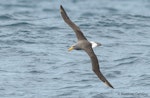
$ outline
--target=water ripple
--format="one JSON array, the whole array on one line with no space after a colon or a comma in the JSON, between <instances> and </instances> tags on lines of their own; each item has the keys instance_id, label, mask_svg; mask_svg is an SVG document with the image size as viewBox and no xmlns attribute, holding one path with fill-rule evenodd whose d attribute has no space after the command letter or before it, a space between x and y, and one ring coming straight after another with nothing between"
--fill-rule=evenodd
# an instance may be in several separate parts
<instances>
[{"instance_id":1,"label":"water ripple","mask_svg":"<svg viewBox=\"0 0 150 98\"><path fill-rule=\"evenodd\" d=\"M34 25L33 24L26 22L18 22L16 23L15 23L4 25L4 27L8 26L9 27L17 27L15 26L20 27L25 27L23 26L27 27L26 26L30 27Z\"/></svg>"},{"instance_id":2,"label":"water ripple","mask_svg":"<svg viewBox=\"0 0 150 98\"><path fill-rule=\"evenodd\" d=\"M12 16L8 14L3 14L5 15L0 15L0 20L2 21L6 20L4 21L8 20L6 21L10 20L13 20L14 19L13 16Z\"/></svg>"},{"instance_id":3,"label":"water ripple","mask_svg":"<svg viewBox=\"0 0 150 98\"><path fill-rule=\"evenodd\" d=\"M146 96L149 98L150 86L149 75L150 65L150 48L150 32L150 14L148 13L150 9L148 0L143 1L141 0L94 0L91 3L91 0L71 0L60 2L57 0L8 0L1 0L0 9L0 49L0 77L1 81L0 94L1 97L26 98L92 98L111 98L114 96L117 98L144 98ZM101 70L104 75L115 88L116 89L110 89L101 82L92 71L90 59L86 53L81 51L76 51L68 52L67 49L70 45L76 42L76 36L72 29L66 25L61 16L59 10L60 3L62 4L70 17L83 31L86 37L90 40L102 43L102 47L99 47L94 50L99 60Z\"/></svg>"}]
</instances>

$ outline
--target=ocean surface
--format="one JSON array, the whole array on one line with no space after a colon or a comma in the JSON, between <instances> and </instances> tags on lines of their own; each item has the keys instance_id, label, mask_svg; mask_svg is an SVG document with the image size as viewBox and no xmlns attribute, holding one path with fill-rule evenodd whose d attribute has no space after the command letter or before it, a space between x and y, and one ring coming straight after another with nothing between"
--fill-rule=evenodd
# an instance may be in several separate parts
<instances>
[{"instance_id":1,"label":"ocean surface","mask_svg":"<svg viewBox=\"0 0 150 98\"><path fill-rule=\"evenodd\" d=\"M150 98L150 0L0 0L0 98ZM76 23L84 33L88 40L99 42L103 45L94 49L94 50L99 60L100 69L109 82L113 85L115 89L112 89L108 87L98 79L96 75L92 72L90 59L86 53L82 51L76 51L68 52L68 48L77 41L74 31L63 21L59 11L60 4L62 4L72 21Z\"/></svg>"}]
</instances>

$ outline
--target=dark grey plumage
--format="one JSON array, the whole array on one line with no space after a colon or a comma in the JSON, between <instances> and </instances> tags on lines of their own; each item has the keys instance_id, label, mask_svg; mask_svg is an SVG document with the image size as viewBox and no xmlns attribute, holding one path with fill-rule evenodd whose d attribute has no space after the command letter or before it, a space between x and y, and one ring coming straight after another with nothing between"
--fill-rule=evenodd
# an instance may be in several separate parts
<instances>
[{"instance_id":1,"label":"dark grey plumage","mask_svg":"<svg viewBox=\"0 0 150 98\"><path fill-rule=\"evenodd\" d=\"M92 64L92 69L101 81L102 81L107 85L112 88L114 87L107 81L107 80L100 71L99 66L98 60L97 57L94 52L92 48L92 45L86 38L83 34L79 27L74 23L70 20L67 14L61 4L60 7L60 11L61 15L64 20L74 31L76 35L78 40L75 46L70 49L71 50L76 47L80 48L81 49L86 51L86 52L89 56L91 60Z\"/></svg>"}]
</instances>

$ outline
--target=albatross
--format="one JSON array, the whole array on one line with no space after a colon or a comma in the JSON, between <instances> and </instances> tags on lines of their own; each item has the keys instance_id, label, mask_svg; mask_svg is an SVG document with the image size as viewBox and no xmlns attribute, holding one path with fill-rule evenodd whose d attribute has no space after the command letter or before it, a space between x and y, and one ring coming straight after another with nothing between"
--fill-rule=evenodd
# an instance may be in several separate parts
<instances>
[{"instance_id":1,"label":"albatross","mask_svg":"<svg viewBox=\"0 0 150 98\"><path fill-rule=\"evenodd\" d=\"M85 37L80 29L76 24L71 21L64 9L62 5L60 5L60 12L63 19L74 31L78 40L76 44L73 45L67 50L70 51L74 49L75 50L84 50L89 56L91 60L92 64L92 69L94 73L98 76L98 78L108 86L112 88L114 88L105 77L104 77L99 68L99 63L97 57L94 52L93 49L93 48L101 45L102 44L98 43L91 41L93 42L88 41L86 37Z\"/></svg>"}]
</instances>

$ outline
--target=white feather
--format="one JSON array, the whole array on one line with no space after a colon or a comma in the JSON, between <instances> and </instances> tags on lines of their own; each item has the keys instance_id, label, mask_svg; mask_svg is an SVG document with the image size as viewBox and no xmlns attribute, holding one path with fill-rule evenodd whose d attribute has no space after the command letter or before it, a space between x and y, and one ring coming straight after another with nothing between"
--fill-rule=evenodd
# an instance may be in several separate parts
<instances>
[{"instance_id":1,"label":"white feather","mask_svg":"<svg viewBox=\"0 0 150 98\"><path fill-rule=\"evenodd\" d=\"M94 48L98 46L98 44L96 42L90 41L91 45L92 43L92 48Z\"/></svg>"}]
</instances>

